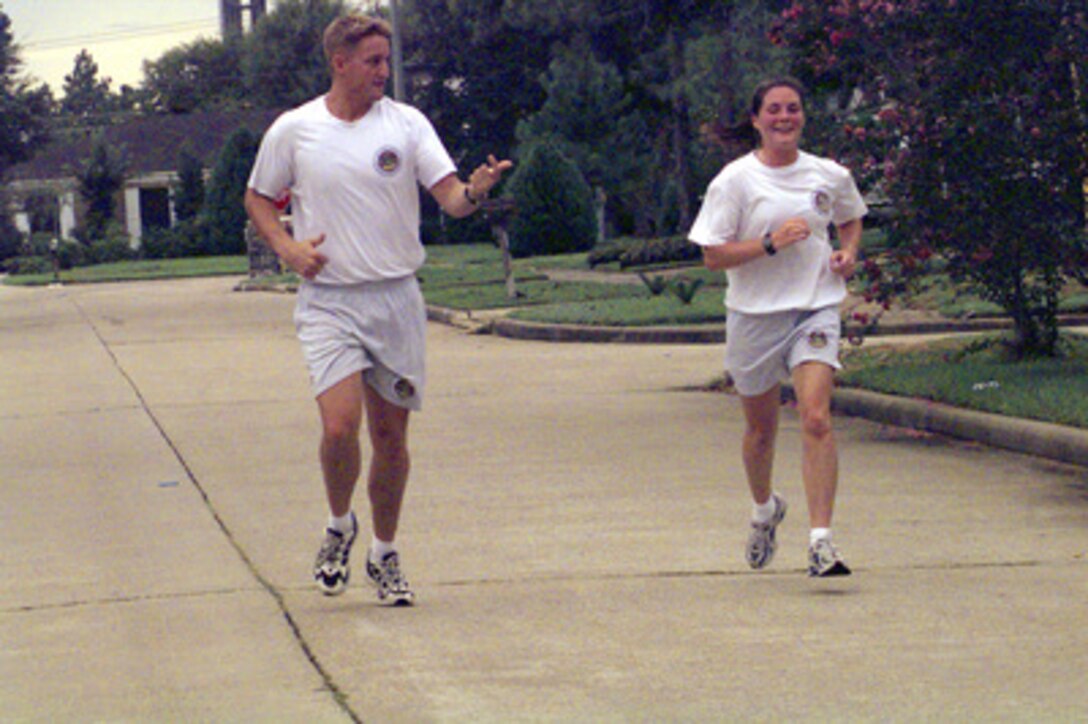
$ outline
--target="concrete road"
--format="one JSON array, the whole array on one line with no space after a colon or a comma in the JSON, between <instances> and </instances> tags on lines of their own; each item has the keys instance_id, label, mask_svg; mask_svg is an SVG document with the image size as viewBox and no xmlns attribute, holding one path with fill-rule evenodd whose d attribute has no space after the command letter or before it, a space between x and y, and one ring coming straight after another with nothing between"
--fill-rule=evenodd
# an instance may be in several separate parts
<instances>
[{"instance_id":1,"label":"concrete road","mask_svg":"<svg viewBox=\"0 0 1088 724\"><path fill-rule=\"evenodd\" d=\"M0 287L0 721L390 721L1083 720L1088 718L1088 470L848 418L836 419L843 468L835 537L857 574L844 580L812 581L803 574L807 529L800 479L797 417L786 409L779 442L778 486L793 505L780 533L780 555L768 572L751 573L741 557L749 508L739 461L740 413L735 398L694 390L720 371L719 346L577 345L504 340L435 325L429 329L430 382L425 410L412 421L413 472L400 539L403 564L420 600L415 609L381 609L358 569L351 589L339 598L323 598L309 582L325 516L316 460L317 418L291 324L292 296L233 293L231 278L29 290Z\"/></svg>"}]
</instances>

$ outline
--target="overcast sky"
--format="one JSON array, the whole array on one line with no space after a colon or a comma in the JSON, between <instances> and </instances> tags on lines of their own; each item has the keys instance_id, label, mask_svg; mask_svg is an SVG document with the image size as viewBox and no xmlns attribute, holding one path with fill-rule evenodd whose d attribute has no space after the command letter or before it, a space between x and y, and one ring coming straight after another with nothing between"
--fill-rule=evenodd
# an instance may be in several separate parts
<instances>
[{"instance_id":1,"label":"overcast sky","mask_svg":"<svg viewBox=\"0 0 1088 724\"><path fill-rule=\"evenodd\" d=\"M99 77L111 77L111 89L116 92L122 84L137 86L143 79L142 64L145 59L156 60L167 50L202 37L218 38L219 34L219 0L0 0L0 8L11 20L11 31L21 50L19 56L24 63L23 72L51 86L55 97L61 97L64 76L72 72L75 58L82 48L88 50L99 67ZM268 10L274 8L274 2L268 2Z\"/></svg>"}]
</instances>

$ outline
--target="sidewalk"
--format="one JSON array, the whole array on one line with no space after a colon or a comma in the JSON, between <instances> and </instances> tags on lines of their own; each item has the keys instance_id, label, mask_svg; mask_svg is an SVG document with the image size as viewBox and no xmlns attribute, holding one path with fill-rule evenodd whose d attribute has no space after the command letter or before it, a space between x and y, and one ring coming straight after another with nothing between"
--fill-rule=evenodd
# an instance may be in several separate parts
<instances>
[{"instance_id":1,"label":"sidewalk","mask_svg":"<svg viewBox=\"0 0 1088 724\"><path fill-rule=\"evenodd\" d=\"M835 535L857 574L837 581L811 581L803 573L806 531L796 416L784 410L777 470L780 490L792 503L772 569L753 574L741 557L748 509L736 445L743 427L735 398L695 391L719 372L717 345L556 345L475 335L441 324L429 328L430 376L425 410L413 420L413 476L400 538L405 568L420 597L415 609L380 609L359 575L344 597L325 599L307 580L325 516L316 466L317 421L291 325L291 296L231 293L231 279L198 280L0 292L0 721L476 721L1083 720L1088 714L1083 672L1088 670L1088 474L1081 468L848 417L836 419L843 471Z\"/></svg>"}]
</instances>

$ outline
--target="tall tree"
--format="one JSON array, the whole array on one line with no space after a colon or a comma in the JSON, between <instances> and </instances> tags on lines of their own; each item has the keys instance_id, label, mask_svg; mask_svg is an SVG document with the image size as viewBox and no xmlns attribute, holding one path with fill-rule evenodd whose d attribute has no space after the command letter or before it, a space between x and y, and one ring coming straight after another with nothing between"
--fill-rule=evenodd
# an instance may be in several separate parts
<instances>
[{"instance_id":1,"label":"tall tree","mask_svg":"<svg viewBox=\"0 0 1088 724\"><path fill-rule=\"evenodd\" d=\"M54 101L48 87L43 83L34 89L30 80L22 74L22 62L19 56L19 47L14 43L9 17L0 10L0 182L10 166L28 159L48 140L50 132L49 115Z\"/></svg>"},{"instance_id":2,"label":"tall tree","mask_svg":"<svg viewBox=\"0 0 1088 724\"><path fill-rule=\"evenodd\" d=\"M640 190L647 180L644 170L651 163L644 139L647 133L619 72L613 64L596 60L584 37L568 47L560 48L540 82L548 96L540 109L519 124L517 132L524 149L533 149L543 140L558 148L576 164L599 196L611 200L610 206L621 214L636 215L639 211Z\"/></svg>"},{"instance_id":3,"label":"tall tree","mask_svg":"<svg viewBox=\"0 0 1088 724\"><path fill-rule=\"evenodd\" d=\"M186 145L179 151L177 164L178 170L178 180L174 188L174 202L175 214L178 221L184 221L194 219L203 207L205 195L204 170L202 163L193 153L190 147Z\"/></svg>"},{"instance_id":4,"label":"tall tree","mask_svg":"<svg viewBox=\"0 0 1088 724\"><path fill-rule=\"evenodd\" d=\"M86 242L91 243L105 238L108 224L116 218L116 195L123 186L125 173L125 159L122 151L108 144L103 136L97 134L92 141L91 155L78 171L77 178L79 192L86 205L82 236Z\"/></svg>"},{"instance_id":5,"label":"tall tree","mask_svg":"<svg viewBox=\"0 0 1088 724\"><path fill-rule=\"evenodd\" d=\"M1085 68L1088 62L1088 17L1083 2L1008 0L997 13L983 0L945 0L805 2L797 1L784 14L779 40L801 49L799 70L811 84L838 97L839 133L832 137L864 179L889 194L899 212L892 229L893 253L883 260L870 260L871 296L885 299L909 278L925 271L934 259L944 264L952 277L1003 308L1015 324L1014 350L1021 355L1057 353L1059 293L1069 278L1083 278L1088 252L1084 231L1085 209L1083 183L1088 174Z\"/></svg>"},{"instance_id":6,"label":"tall tree","mask_svg":"<svg viewBox=\"0 0 1088 724\"><path fill-rule=\"evenodd\" d=\"M100 117L117 109L118 105L116 97L110 91L111 78L99 78L99 69L91 54L84 48L76 57L72 72L65 76L63 86L64 94L60 106L60 112L84 121Z\"/></svg>"},{"instance_id":7,"label":"tall tree","mask_svg":"<svg viewBox=\"0 0 1088 724\"><path fill-rule=\"evenodd\" d=\"M146 102L151 110L172 113L187 113L195 111L243 105L248 101L242 71L243 44L236 40L226 42L214 39L200 39L169 50L155 61L145 61L143 68L144 76L143 88L147 96Z\"/></svg>"},{"instance_id":8,"label":"tall tree","mask_svg":"<svg viewBox=\"0 0 1088 724\"><path fill-rule=\"evenodd\" d=\"M247 93L258 107L279 108L295 106L327 91L330 80L328 66L323 53L322 40L325 29L335 18L350 10L346 0L280 0L246 38L243 59L243 71Z\"/></svg>"}]
</instances>

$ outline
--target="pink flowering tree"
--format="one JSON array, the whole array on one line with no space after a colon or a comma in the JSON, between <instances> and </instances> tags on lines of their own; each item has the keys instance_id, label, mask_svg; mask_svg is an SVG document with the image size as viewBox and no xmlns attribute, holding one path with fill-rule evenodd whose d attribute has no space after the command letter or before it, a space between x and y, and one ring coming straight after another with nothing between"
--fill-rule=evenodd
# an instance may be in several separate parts
<instances>
[{"instance_id":1,"label":"pink flowering tree","mask_svg":"<svg viewBox=\"0 0 1088 724\"><path fill-rule=\"evenodd\" d=\"M1013 348L1019 355L1057 355L1059 294L1072 280L1086 282L1085 181L1088 177L1088 18L1083 0L1012 0L998 4L982 0L795 0L782 14L772 33L773 41L797 51L797 73L836 116L835 131L824 139L830 151L853 168L864 188L885 195L896 210L889 228L887 252L864 262L868 298L886 303L909 289L913 280L938 267L1005 311L1015 324Z\"/></svg>"}]
</instances>

